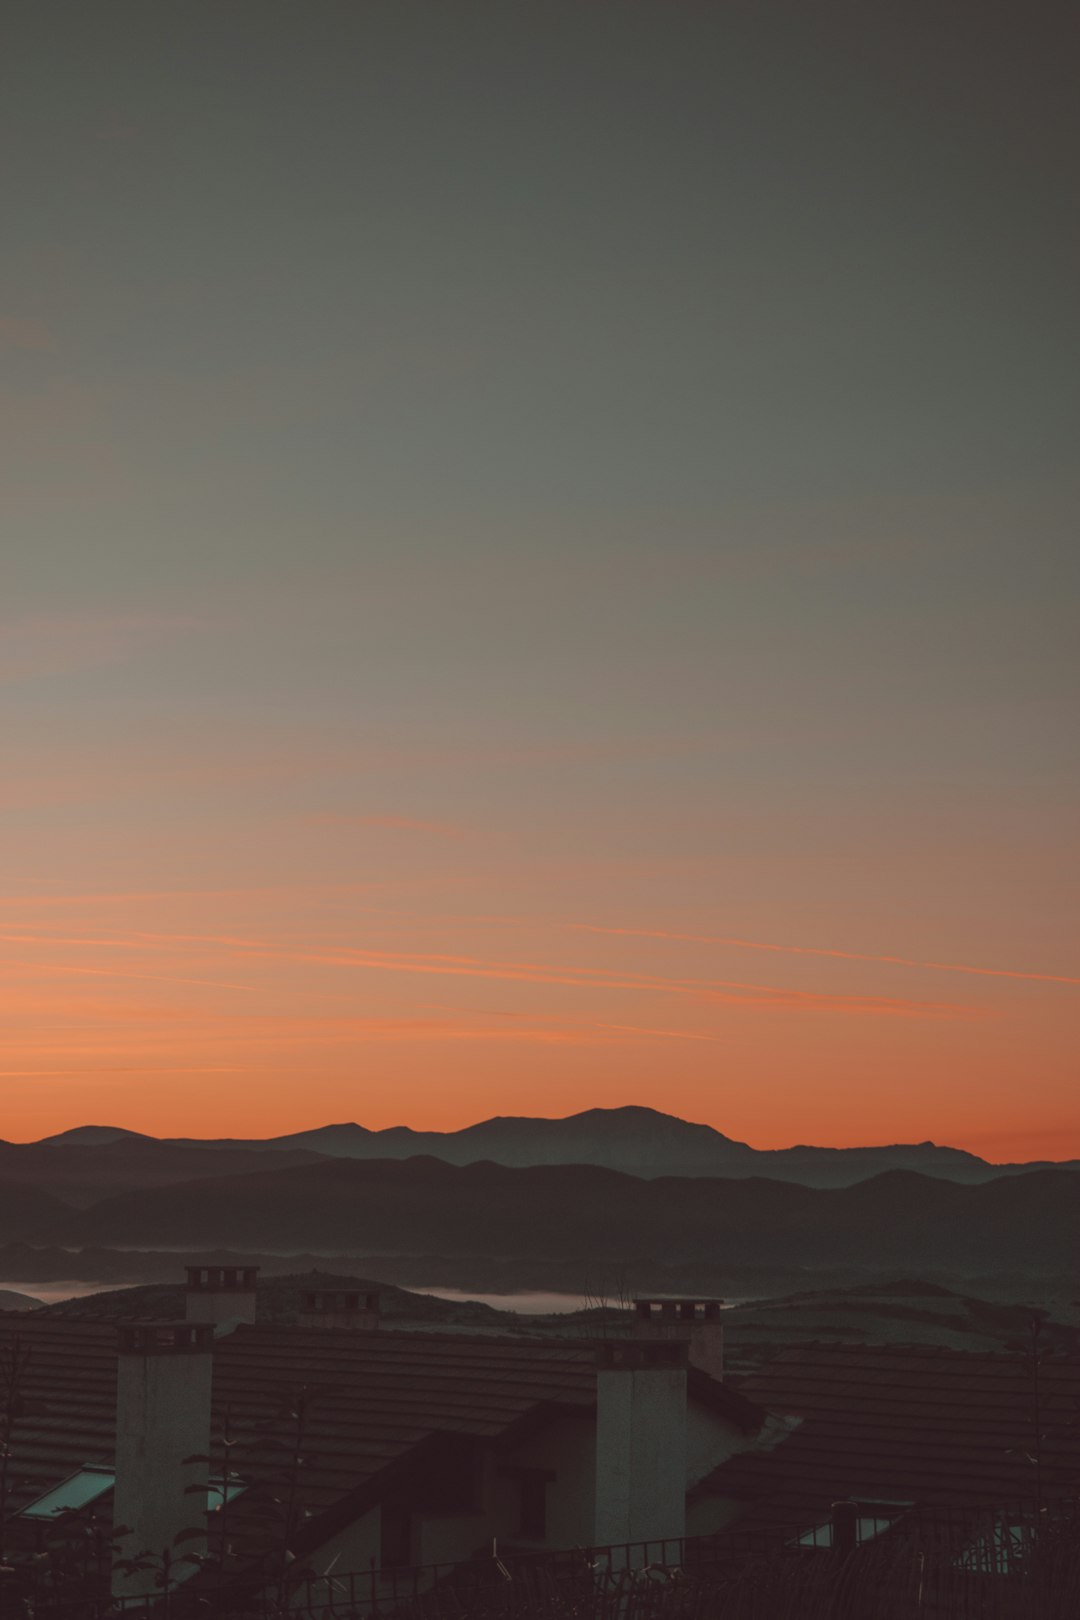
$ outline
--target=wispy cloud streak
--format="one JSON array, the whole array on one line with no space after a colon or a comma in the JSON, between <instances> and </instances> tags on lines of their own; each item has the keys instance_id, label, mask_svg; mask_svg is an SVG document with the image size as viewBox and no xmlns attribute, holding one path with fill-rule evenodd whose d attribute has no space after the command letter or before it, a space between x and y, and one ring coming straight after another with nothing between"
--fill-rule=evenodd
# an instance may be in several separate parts
<instances>
[{"instance_id":1,"label":"wispy cloud streak","mask_svg":"<svg viewBox=\"0 0 1080 1620\"><path fill-rule=\"evenodd\" d=\"M753 982L720 979L674 978L610 969L514 961L494 961L476 957L444 954L393 952L346 947L297 949L272 940L230 935L157 934L148 932L122 942L129 948L159 948L164 945L195 944L219 948L242 960L271 960L368 971L472 978L679 996L715 1004L789 1008L898 1016L969 1016L973 1009L959 1004L891 997L826 993ZM119 941L103 939L98 943L116 946ZM83 937L78 943L87 946L96 942Z\"/></svg>"},{"instance_id":2,"label":"wispy cloud streak","mask_svg":"<svg viewBox=\"0 0 1080 1620\"><path fill-rule=\"evenodd\" d=\"M784 945L728 936L699 935L661 930L606 926L582 923L571 923L564 925L574 931L609 936L623 936L738 948L770 953L817 957L910 967L978 976L1080 986L1080 977L1012 969L996 968L880 954L864 953L831 948Z\"/></svg>"},{"instance_id":3,"label":"wispy cloud streak","mask_svg":"<svg viewBox=\"0 0 1080 1620\"><path fill-rule=\"evenodd\" d=\"M35 962L27 960L0 959L0 967L16 967L31 970L45 975L76 976L131 980L141 980L163 984L193 986L204 988L257 992L258 986L239 982L174 975L162 975L120 968L101 968L82 965ZM0 942L10 943L6 936L0 936ZM90 943L85 940L76 943Z\"/></svg>"},{"instance_id":4,"label":"wispy cloud streak","mask_svg":"<svg viewBox=\"0 0 1080 1620\"><path fill-rule=\"evenodd\" d=\"M454 824L391 813L377 813L317 812L305 816L303 821L312 825L338 827L349 829L423 833L452 838L461 837L461 829Z\"/></svg>"}]
</instances>

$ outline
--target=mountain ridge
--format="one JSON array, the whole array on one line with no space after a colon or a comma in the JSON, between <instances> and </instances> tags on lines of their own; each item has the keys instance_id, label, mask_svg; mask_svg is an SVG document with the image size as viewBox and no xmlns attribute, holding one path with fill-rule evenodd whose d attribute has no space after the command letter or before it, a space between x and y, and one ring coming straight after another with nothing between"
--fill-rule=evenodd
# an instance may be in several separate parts
<instances>
[{"instance_id":1,"label":"mountain ridge","mask_svg":"<svg viewBox=\"0 0 1080 1620\"><path fill-rule=\"evenodd\" d=\"M349 1120L267 1138L156 1138L110 1126L77 1127L27 1146L68 1148L75 1151L125 1141L131 1146L156 1144L214 1152L231 1151L251 1154L313 1152L331 1159L405 1159L427 1156L458 1166L487 1160L519 1169L539 1164L593 1164L650 1180L665 1176L764 1177L820 1187L852 1185L887 1170L901 1168L954 1181L974 1183L1051 1168L1080 1169L1080 1160L995 1164L965 1150L928 1141L838 1148L800 1143L783 1149L756 1149L713 1128L637 1104L609 1109L595 1108L558 1118L500 1114L452 1132L419 1131L405 1125L373 1130Z\"/></svg>"}]
</instances>

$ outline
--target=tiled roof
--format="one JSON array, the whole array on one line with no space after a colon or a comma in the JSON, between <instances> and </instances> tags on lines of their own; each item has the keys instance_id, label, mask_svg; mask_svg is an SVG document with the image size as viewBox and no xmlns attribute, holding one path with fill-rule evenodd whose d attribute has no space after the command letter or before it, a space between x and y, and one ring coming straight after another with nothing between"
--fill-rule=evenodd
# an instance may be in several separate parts
<instances>
[{"instance_id":1,"label":"tiled roof","mask_svg":"<svg viewBox=\"0 0 1080 1620\"><path fill-rule=\"evenodd\" d=\"M286 1410L302 1386L309 1394L299 1491L314 1534L321 1517L359 1511L381 1490L383 1476L440 1435L502 1444L546 1412L592 1412L597 1392L595 1342L384 1331L375 1332L245 1325L214 1342L214 1424L219 1435L227 1416L236 1441L228 1465L252 1482L280 1475L286 1445L296 1433ZM17 1338L29 1355L21 1392L29 1411L15 1429L13 1512L86 1463L110 1463L114 1447L117 1330L112 1324L14 1314L0 1317L0 1357ZM742 1428L757 1428L762 1414L749 1400L691 1368L689 1386L695 1397L714 1406ZM214 1448L225 1465L220 1440Z\"/></svg>"},{"instance_id":2,"label":"tiled roof","mask_svg":"<svg viewBox=\"0 0 1080 1620\"><path fill-rule=\"evenodd\" d=\"M359 1497L365 1485L438 1433L496 1441L540 1408L590 1410L595 1400L594 1350L588 1345L521 1341L454 1335L242 1327L215 1346L214 1397L220 1419L227 1406L241 1436L265 1429L268 1438L278 1438L291 1427L278 1418L284 1393L304 1385L313 1392L304 1447L312 1459L302 1484L306 1508L317 1518L347 1497ZM245 1472L281 1468L281 1450L241 1441Z\"/></svg>"},{"instance_id":3,"label":"tiled roof","mask_svg":"<svg viewBox=\"0 0 1080 1620\"><path fill-rule=\"evenodd\" d=\"M0 1383L6 1396L10 1358L17 1344L24 1365L15 1390L25 1414L17 1419L12 1436L13 1461L10 1472L9 1510L14 1512L86 1463L110 1463L113 1457L117 1371L116 1330L114 1325L52 1319L28 1313L0 1314Z\"/></svg>"},{"instance_id":4,"label":"tiled roof","mask_svg":"<svg viewBox=\"0 0 1080 1620\"><path fill-rule=\"evenodd\" d=\"M809 1345L785 1352L740 1383L742 1392L774 1413L799 1419L792 1432L771 1450L743 1453L713 1471L697 1488L698 1493L742 1499L753 1516L793 1522L841 1497L950 1506L1013 1502L1034 1496L1036 1489L1034 1391L1030 1363L1021 1355L967 1353L931 1347L868 1347ZM1080 1488L1080 1360L1047 1357L1039 1368L1042 1490L1057 1495Z\"/></svg>"}]
</instances>

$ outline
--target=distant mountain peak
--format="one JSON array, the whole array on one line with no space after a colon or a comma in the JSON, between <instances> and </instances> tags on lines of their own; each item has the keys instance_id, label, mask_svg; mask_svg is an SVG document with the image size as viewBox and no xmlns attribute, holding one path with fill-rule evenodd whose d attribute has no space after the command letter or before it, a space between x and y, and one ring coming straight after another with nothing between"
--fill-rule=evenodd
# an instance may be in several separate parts
<instances>
[{"instance_id":1,"label":"distant mountain peak","mask_svg":"<svg viewBox=\"0 0 1080 1620\"><path fill-rule=\"evenodd\" d=\"M159 1140L149 1135L121 1127L102 1125L86 1125L77 1127L43 1138L38 1145L63 1146L97 1146L127 1140L150 1142Z\"/></svg>"}]
</instances>

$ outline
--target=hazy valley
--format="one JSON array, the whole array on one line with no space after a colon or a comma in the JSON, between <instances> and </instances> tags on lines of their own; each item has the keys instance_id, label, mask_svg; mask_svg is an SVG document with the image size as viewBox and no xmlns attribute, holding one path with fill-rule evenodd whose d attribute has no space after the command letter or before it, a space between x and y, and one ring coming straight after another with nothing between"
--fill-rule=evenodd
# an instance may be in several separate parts
<instances>
[{"instance_id":1,"label":"hazy valley","mask_svg":"<svg viewBox=\"0 0 1080 1620\"><path fill-rule=\"evenodd\" d=\"M109 1127L85 1127L36 1144L0 1143L0 1282L21 1293L173 1284L183 1260L260 1264L265 1276L329 1268L411 1290L436 1288L512 1301L529 1290L564 1296L568 1304L630 1292L699 1293L739 1300L812 1296L827 1309L815 1332L866 1319L867 1302L837 1304L837 1290L870 1289L869 1302L880 1315L880 1289L914 1277L959 1296L1007 1304L1051 1300L1068 1314L1069 1272L1080 1244L1080 1187L1075 1166L996 1166L935 1144L864 1149L796 1149L761 1153L712 1130L645 1109L627 1108L551 1120L494 1120L451 1135L338 1127L260 1142L164 1141ZM806 1305L788 1305L782 1318L773 1311L766 1339L809 1330ZM944 1343L957 1325L936 1321Z\"/></svg>"}]
</instances>

